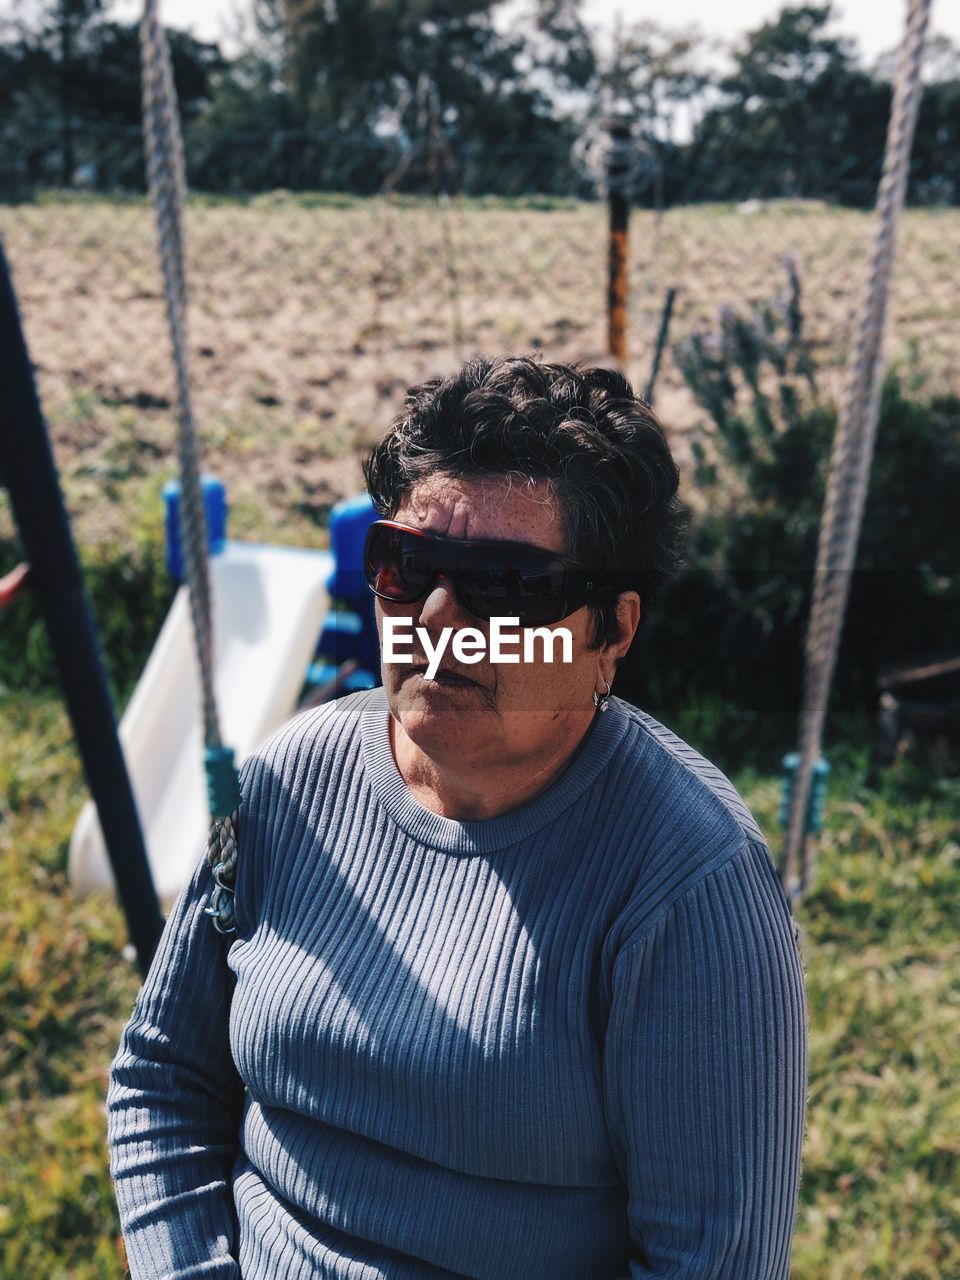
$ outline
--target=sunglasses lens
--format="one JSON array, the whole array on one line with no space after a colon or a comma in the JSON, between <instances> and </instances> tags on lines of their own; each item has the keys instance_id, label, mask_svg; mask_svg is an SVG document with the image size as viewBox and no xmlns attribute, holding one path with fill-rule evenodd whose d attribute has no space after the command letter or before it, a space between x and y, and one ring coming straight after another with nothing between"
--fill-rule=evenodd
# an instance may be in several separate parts
<instances>
[{"instance_id":1,"label":"sunglasses lens","mask_svg":"<svg viewBox=\"0 0 960 1280\"><path fill-rule=\"evenodd\" d=\"M399 602L413 602L423 595L434 573L435 556L432 541L415 533L380 525L373 525L368 532L364 560L366 581L373 591L382 597Z\"/></svg>"},{"instance_id":2,"label":"sunglasses lens","mask_svg":"<svg viewBox=\"0 0 960 1280\"><path fill-rule=\"evenodd\" d=\"M518 619L521 626L549 625L558 621L581 606L590 593L584 573L541 550L516 545L472 543L458 546L455 555L455 573L451 562L440 554L445 540L390 525L373 524L368 532L364 556L366 582L379 597L399 603L412 603L423 598L440 571L451 574L461 605L480 618L506 617Z\"/></svg>"},{"instance_id":3,"label":"sunglasses lens","mask_svg":"<svg viewBox=\"0 0 960 1280\"><path fill-rule=\"evenodd\" d=\"M533 549L529 554L514 548L507 554L481 548L469 548L460 552L457 559L457 577L460 596L467 608L481 617L519 617L521 625L542 625L559 620L564 594L565 572L564 565Z\"/></svg>"}]
</instances>

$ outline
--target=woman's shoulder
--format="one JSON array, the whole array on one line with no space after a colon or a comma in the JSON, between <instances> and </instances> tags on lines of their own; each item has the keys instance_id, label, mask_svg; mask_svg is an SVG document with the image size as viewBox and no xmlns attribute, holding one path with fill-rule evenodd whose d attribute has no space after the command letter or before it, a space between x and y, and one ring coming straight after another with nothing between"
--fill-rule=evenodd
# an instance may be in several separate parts
<instances>
[{"instance_id":1,"label":"woman's shoulder","mask_svg":"<svg viewBox=\"0 0 960 1280\"><path fill-rule=\"evenodd\" d=\"M766 842L764 836L753 815L733 783L717 766L665 725L643 710L620 700L620 706L631 727L634 744L634 759L647 780L656 784L661 801L672 802L688 821L701 823L709 814L737 844L746 841Z\"/></svg>"},{"instance_id":2,"label":"woman's shoulder","mask_svg":"<svg viewBox=\"0 0 960 1280\"><path fill-rule=\"evenodd\" d=\"M777 878L769 846L753 814L731 781L718 767L654 717L631 705L622 702L619 709L629 722L619 766L604 785L615 789L603 797L603 803L626 816L632 885L608 939L613 951L644 934L675 902L737 863L752 867L771 888Z\"/></svg>"},{"instance_id":3,"label":"woman's shoulder","mask_svg":"<svg viewBox=\"0 0 960 1280\"><path fill-rule=\"evenodd\" d=\"M283 784L302 776L304 772L338 756L348 756L358 750L364 712L380 690L374 689L350 694L296 713L275 730L244 762L241 771L241 792L245 802L252 801L268 781Z\"/></svg>"},{"instance_id":4,"label":"woman's shoulder","mask_svg":"<svg viewBox=\"0 0 960 1280\"><path fill-rule=\"evenodd\" d=\"M297 852L303 822L328 798L350 793L349 778L359 750L362 716L374 691L360 692L298 712L282 724L244 761L240 771L241 802L238 823L237 917L248 934L259 916L271 877L284 873L285 859Z\"/></svg>"}]
</instances>

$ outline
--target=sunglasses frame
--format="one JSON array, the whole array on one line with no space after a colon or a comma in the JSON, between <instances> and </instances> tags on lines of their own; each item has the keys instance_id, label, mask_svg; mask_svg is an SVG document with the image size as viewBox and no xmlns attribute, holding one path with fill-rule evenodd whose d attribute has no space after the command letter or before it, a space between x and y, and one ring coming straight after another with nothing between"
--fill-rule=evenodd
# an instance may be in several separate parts
<instances>
[{"instance_id":1,"label":"sunglasses frame","mask_svg":"<svg viewBox=\"0 0 960 1280\"><path fill-rule=\"evenodd\" d=\"M366 535L363 557L365 579L373 594L386 602L396 604L410 604L423 599L433 587L442 573L450 583L461 605L474 616L486 621L496 616L520 616L520 626L545 626L552 625L571 615L584 605L610 589L612 584L601 582L606 575L559 553L527 543L510 541L449 538L387 519L378 519L371 524ZM564 569L564 581L558 600L556 616L525 623L520 609L505 615L497 613L477 613L465 599L458 580L457 557L467 548L506 552L539 553ZM371 580L369 553L372 538L378 528L392 529L424 540L433 546L435 559L431 574L422 591L411 598L400 599L377 590ZM571 582L571 572L586 575L582 583Z\"/></svg>"}]
</instances>

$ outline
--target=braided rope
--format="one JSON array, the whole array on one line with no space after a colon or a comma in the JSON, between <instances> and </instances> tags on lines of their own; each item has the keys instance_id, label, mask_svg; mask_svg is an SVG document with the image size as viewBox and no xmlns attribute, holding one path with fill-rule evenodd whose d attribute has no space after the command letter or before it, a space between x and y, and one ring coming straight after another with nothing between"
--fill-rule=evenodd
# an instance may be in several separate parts
<instances>
[{"instance_id":1,"label":"braided rope","mask_svg":"<svg viewBox=\"0 0 960 1280\"><path fill-rule=\"evenodd\" d=\"M207 853L216 884L208 910L216 927L224 934L235 930L232 889L236 873L236 825L239 796L232 753L222 745L214 690L212 621L204 509L201 486L199 450L191 400L187 331L186 247L183 214L186 197L185 164L169 50L159 18L158 0L146 0L140 28L144 127L150 194L155 213L166 304L176 378L178 417L177 445L181 486L180 515L190 607L199 670L208 772L218 775L209 784L212 821ZM232 769L234 787L228 783Z\"/></svg>"},{"instance_id":2,"label":"braided rope","mask_svg":"<svg viewBox=\"0 0 960 1280\"><path fill-rule=\"evenodd\" d=\"M807 845L806 822L814 766L819 753L869 482L878 419L882 374L881 356L898 226L905 201L912 145L921 94L924 45L932 0L909 0L905 35L900 50L882 177L876 198L877 225L866 291L858 319L855 345L843 409L831 452L828 486L820 531L810 619L807 635L803 701L800 722L800 762L795 776L781 879L789 896L796 901L812 883L813 859Z\"/></svg>"}]
</instances>

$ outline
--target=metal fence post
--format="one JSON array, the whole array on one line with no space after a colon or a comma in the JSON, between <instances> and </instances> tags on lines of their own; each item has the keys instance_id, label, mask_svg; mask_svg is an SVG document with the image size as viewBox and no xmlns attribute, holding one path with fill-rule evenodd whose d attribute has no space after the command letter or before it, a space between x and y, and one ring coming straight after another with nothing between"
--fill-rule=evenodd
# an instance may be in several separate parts
<instances>
[{"instance_id":1,"label":"metal fence post","mask_svg":"<svg viewBox=\"0 0 960 1280\"><path fill-rule=\"evenodd\" d=\"M661 318L652 365L644 397L648 404L652 405L656 383L667 339L673 307L677 291L672 285L667 292Z\"/></svg>"}]
</instances>

